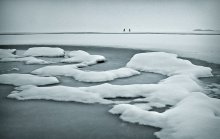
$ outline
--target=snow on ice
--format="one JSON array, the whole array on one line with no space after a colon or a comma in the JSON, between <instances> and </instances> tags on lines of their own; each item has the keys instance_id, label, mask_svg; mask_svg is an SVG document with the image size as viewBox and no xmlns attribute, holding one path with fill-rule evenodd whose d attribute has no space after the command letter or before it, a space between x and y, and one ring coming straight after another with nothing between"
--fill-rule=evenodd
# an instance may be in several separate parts
<instances>
[{"instance_id":1,"label":"snow on ice","mask_svg":"<svg viewBox=\"0 0 220 139\"><path fill-rule=\"evenodd\" d=\"M149 125L161 128L163 129L160 131L154 134L161 139L184 139L188 138L197 139L218 139L220 135L219 128L220 122L220 102L218 99L210 98L204 94L200 92L195 92L185 98L172 108L162 113L152 111L148 111L134 105L127 104L123 104L115 105L109 112L113 114L120 114L120 118L125 121L133 123L137 123L143 125Z\"/></svg>"},{"instance_id":2,"label":"snow on ice","mask_svg":"<svg viewBox=\"0 0 220 139\"><path fill-rule=\"evenodd\" d=\"M44 87L30 86L22 86L18 88L17 89L17 90L21 90L20 92L18 91L13 91L9 96L8 94L8 98L12 98L20 100L39 99L51 100L60 101L72 101L86 103L97 103L108 104L112 102L101 98L98 94L90 93L83 91L79 90L81 89L71 87L63 86Z\"/></svg>"},{"instance_id":3,"label":"snow on ice","mask_svg":"<svg viewBox=\"0 0 220 139\"><path fill-rule=\"evenodd\" d=\"M82 91L89 93L98 95L100 98L104 99L108 98L127 97L135 97L133 98L139 97L143 97L145 98L135 99L132 101L137 102L139 101L144 102L149 102L149 106L160 107L167 105L174 105L193 92L200 91L201 91L201 87L198 85L196 81L186 77L179 75L175 75L179 77L170 77L162 81L158 84L144 84L122 85L112 85L108 83L103 84L94 86L86 87L72 87L73 90L77 90ZM22 90L26 92L30 92L30 95L33 95L32 91L33 90L28 88L28 90ZM52 94L55 90L56 92L56 87L50 87L51 92ZM41 98L43 99L48 95L42 95ZM22 95L22 92L20 92L16 95ZM71 86L66 88L71 89ZM27 99L31 97L29 95ZM180 84L176 83L179 81ZM62 88L65 89L64 85ZM60 93L63 94L62 90ZM186 83L183 81L187 81ZM38 94L33 94L36 95Z\"/></svg>"},{"instance_id":4,"label":"snow on ice","mask_svg":"<svg viewBox=\"0 0 220 139\"><path fill-rule=\"evenodd\" d=\"M127 64L127 68L122 68L114 70L104 71L83 71L76 68L83 66L79 64L55 66L47 66L33 71L31 73L46 76L54 76L58 75L67 76L71 76L77 80L87 82L96 82L107 81L119 78L133 76L131 75L141 74L136 70L148 72L154 72L170 76L156 84L143 84L121 85L114 85L107 83L99 85L87 87L71 87L63 86L39 87L31 85L18 87L7 97L20 100L39 99L62 101L72 101L86 103L117 104L108 112L115 114L120 114L120 118L125 121L144 125L148 125L163 128L154 134L159 138L164 139L184 139L188 138L197 139L218 139L220 135L220 100L218 99L208 97L205 93L205 90L202 86L202 82L197 78L212 76L211 68L207 67L194 65L189 61L178 58L177 55L163 52L152 52L150 53L144 53L136 54ZM127 102L127 104L120 104L116 101L110 99L118 97L126 97L133 98L133 100ZM171 108L162 113L151 111L152 107L164 107L171 104ZM76 51L67 54L74 57L79 54L88 55L85 51Z\"/></svg>"},{"instance_id":5,"label":"snow on ice","mask_svg":"<svg viewBox=\"0 0 220 139\"><path fill-rule=\"evenodd\" d=\"M78 66L76 65L63 65L59 66L48 66L37 69L31 72L32 74L36 74L46 76L58 76L56 75L68 76L72 77L76 80L84 82L101 82L113 80L117 78L122 78L129 77L131 76L140 74L141 73L137 71L130 68L122 68L113 70L105 71L83 71L76 68Z\"/></svg>"},{"instance_id":6,"label":"snow on ice","mask_svg":"<svg viewBox=\"0 0 220 139\"><path fill-rule=\"evenodd\" d=\"M34 75L28 74L24 74L12 73L10 74L1 74L0 77L0 84L11 84L16 86L27 85L46 85L59 83L58 79L55 77L41 77Z\"/></svg>"},{"instance_id":7,"label":"snow on ice","mask_svg":"<svg viewBox=\"0 0 220 139\"><path fill-rule=\"evenodd\" d=\"M86 52L81 50L76 50L78 51L72 51L67 54L68 57L70 57L63 60L61 60L61 62L66 63L81 63L87 65L92 65L98 63L105 62L106 60L104 56L98 55L90 55L90 54Z\"/></svg>"},{"instance_id":8,"label":"snow on ice","mask_svg":"<svg viewBox=\"0 0 220 139\"><path fill-rule=\"evenodd\" d=\"M15 57L17 58L11 57L7 57L9 58L2 58L0 61L3 62L25 62L25 64L50 64L54 62L52 62L46 61L38 58L32 57Z\"/></svg>"},{"instance_id":9,"label":"snow on ice","mask_svg":"<svg viewBox=\"0 0 220 139\"><path fill-rule=\"evenodd\" d=\"M22 55L27 56L38 56L53 57L59 57L64 56L65 53L63 49L59 48L49 47L34 47L30 48Z\"/></svg>"},{"instance_id":10,"label":"snow on ice","mask_svg":"<svg viewBox=\"0 0 220 139\"><path fill-rule=\"evenodd\" d=\"M163 52L153 52L149 53L141 53L134 55L131 59L127 64L127 67L134 68L134 69L147 72L151 72L158 73L170 76L174 75L179 74L193 75L197 77L208 77L212 75L211 72L211 68L207 67L199 66L193 64L189 61L178 58L176 54L172 54Z\"/></svg>"}]
</instances>

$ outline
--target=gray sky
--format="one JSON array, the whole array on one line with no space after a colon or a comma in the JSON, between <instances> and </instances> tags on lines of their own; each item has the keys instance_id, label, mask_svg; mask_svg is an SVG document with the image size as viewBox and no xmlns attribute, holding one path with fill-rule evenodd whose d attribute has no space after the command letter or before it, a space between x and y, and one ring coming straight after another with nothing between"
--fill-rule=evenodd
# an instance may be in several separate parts
<instances>
[{"instance_id":1,"label":"gray sky","mask_svg":"<svg viewBox=\"0 0 220 139\"><path fill-rule=\"evenodd\" d=\"M0 32L35 31L33 32L52 31L104 31L109 32L122 31L123 28L130 28L134 31L190 31L197 28L210 29L220 29L220 0L0 0Z\"/></svg>"}]
</instances>

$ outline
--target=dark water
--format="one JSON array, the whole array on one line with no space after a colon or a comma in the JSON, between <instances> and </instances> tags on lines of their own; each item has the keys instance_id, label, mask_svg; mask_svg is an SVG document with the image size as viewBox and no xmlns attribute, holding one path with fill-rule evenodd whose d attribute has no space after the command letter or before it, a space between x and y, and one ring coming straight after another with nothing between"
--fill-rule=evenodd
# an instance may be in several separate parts
<instances>
[{"instance_id":1,"label":"dark water","mask_svg":"<svg viewBox=\"0 0 220 139\"><path fill-rule=\"evenodd\" d=\"M13 89L15 87L8 85L0 85L0 130L0 138L5 139L31 139L29 138L38 139L49 139L47 138L58 139L62 138L71 139L153 139L157 138L152 134L160 129L148 126L143 126L135 124L130 124L119 119L118 115L113 115L107 112L113 106L109 105L92 104L86 104L71 102L61 102L38 100L20 101L8 99L6 97ZM77 50L79 49L84 50L92 54L99 54L105 56L109 60L105 63L98 64L84 69L88 70L107 70L120 68L125 66L125 65L134 54L141 52L137 50L102 48L78 47L62 47L66 50ZM128 78L118 79L109 82L115 84L151 83L156 83L166 77L159 74L146 73ZM0 63L0 74L7 73L29 73L33 70L44 66L46 65L26 65L21 62L9 62L5 63ZM96 85L102 83L83 83L75 80L70 77L59 77L60 83L62 85L78 87ZM0 47L7 48L26 49L32 46L2 46ZM19 71L14 70L10 71L13 68L18 68Z\"/></svg>"}]
</instances>

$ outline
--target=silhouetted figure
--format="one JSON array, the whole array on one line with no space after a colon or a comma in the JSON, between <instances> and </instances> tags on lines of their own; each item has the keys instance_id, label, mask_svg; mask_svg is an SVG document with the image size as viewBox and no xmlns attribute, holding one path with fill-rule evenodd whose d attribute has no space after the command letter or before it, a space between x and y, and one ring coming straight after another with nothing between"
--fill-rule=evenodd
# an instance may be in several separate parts
<instances>
[{"instance_id":1,"label":"silhouetted figure","mask_svg":"<svg viewBox=\"0 0 220 139\"><path fill-rule=\"evenodd\" d=\"M123 32L125 32L126 31L124 27Z\"/></svg>"},{"instance_id":2,"label":"silhouetted figure","mask_svg":"<svg viewBox=\"0 0 220 139\"><path fill-rule=\"evenodd\" d=\"M129 27L129 32L131 32L131 29Z\"/></svg>"}]
</instances>

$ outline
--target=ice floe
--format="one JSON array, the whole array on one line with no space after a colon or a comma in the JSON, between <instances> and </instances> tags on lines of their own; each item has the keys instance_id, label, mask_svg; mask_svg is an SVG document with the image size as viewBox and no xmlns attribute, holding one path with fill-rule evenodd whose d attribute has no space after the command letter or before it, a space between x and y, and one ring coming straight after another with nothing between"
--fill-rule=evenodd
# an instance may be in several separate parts
<instances>
[{"instance_id":1,"label":"ice floe","mask_svg":"<svg viewBox=\"0 0 220 139\"><path fill-rule=\"evenodd\" d=\"M4 58L0 59L1 62L25 62L25 64L50 64L54 62L52 62L43 60L38 58L32 57L7 57L9 58Z\"/></svg>"},{"instance_id":2,"label":"ice floe","mask_svg":"<svg viewBox=\"0 0 220 139\"><path fill-rule=\"evenodd\" d=\"M154 134L161 139L184 139L188 138L197 139L218 139L220 135L219 128L220 122L220 102L218 99L210 98L204 94L199 92L195 92L197 93L193 93L181 101L174 107L162 113L152 111L148 111L134 105L127 104L123 104L115 105L109 112L113 114L120 114L120 118L125 121L133 123L138 123L144 125L148 125L162 128L162 130Z\"/></svg>"},{"instance_id":3,"label":"ice floe","mask_svg":"<svg viewBox=\"0 0 220 139\"><path fill-rule=\"evenodd\" d=\"M176 54L172 54L163 52L151 52L147 53L141 53L134 55L131 59L127 64L127 67L142 71L158 73L170 76L174 75L179 74L193 75L197 77L207 77L212 75L211 70L212 72L211 68L207 67L199 66L192 64L190 61L178 58Z\"/></svg>"},{"instance_id":4,"label":"ice floe","mask_svg":"<svg viewBox=\"0 0 220 139\"><path fill-rule=\"evenodd\" d=\"M92 55L86 52L81 50L76 50L78 51L72 51L67 54L68 57L71 57L69 58L67 58L63 60L61 60L61 62L66 63L81 63L87 65L92 65L98 63L100 63L106 61L105 57L100 55Z\"/></svg>"},{"instance_id":5,"label":"ice floe","mask_svg":"<svg viewBox=\"0 0 220 139\"><path fill-rule=\"evenodd\" d=\"M12 74L1 74L0 77L0 84L11 84L16 86L27 85L46 85L59 83L58 79L55 77L42 77L34 75L28 74L10 73Z\"/></svg>"},{"instance_id":6,"label":"ice floe","mask_svg":"<svg viewBox=\"0 0 220 139\"><path fill-rule=\"evenodd\" d=\"M63 49L59 48L51 47L34 47L30 48L26 51L25 51L23 55L26 56L38 56L53 57L57 57L64 56L65 53Z\"/></svg>"},{"instance_id":7,"label":"ice floe","mask_svg":"<svg viewBox=\"0 0 220 139\"><path fill-rule=\"evenodd\" d=\"M31 72L32 74L36 74L46 76L55 76L57 75L68 76L72 77L76 80L84 82L101 82L113 80L117 78L122 78L129 77L131 76L140 74L141 73L137 71L130 68L121 68L113 70L103 71L83 71L76 68L78 66L76 65L64 65L60 66L48 66L37 69Z\"/></svg>"},{"instance_id":8,"label":"ice floe","mask_svg":"<svg viewBox=\"0 0 220 139\"><path fill-rule=\"evenodd\" d=\"M64 86L43 87L29 86L22 86L16 89L21 91L13 91L9 96L8 94L8 98L12 98L20 100L40 99L48 100L61 101L70 101L86 103L95 103L108 104L112 102L110 100L106 100L100 97L98 94L86 92L77 88Z\"/></svg>"}]
</instances>

